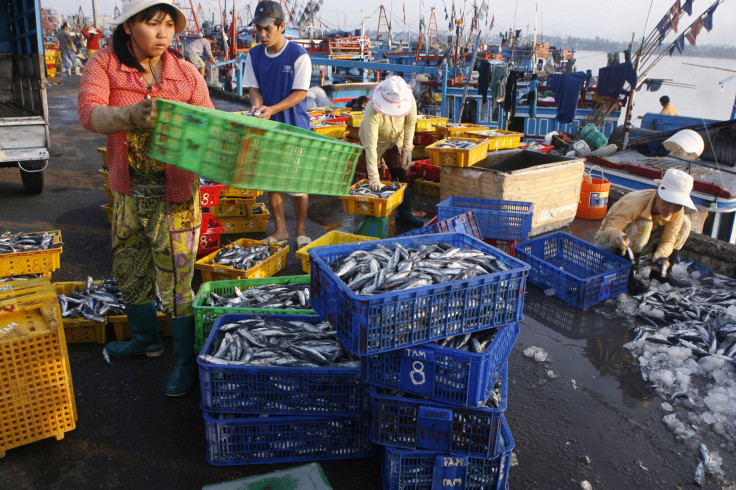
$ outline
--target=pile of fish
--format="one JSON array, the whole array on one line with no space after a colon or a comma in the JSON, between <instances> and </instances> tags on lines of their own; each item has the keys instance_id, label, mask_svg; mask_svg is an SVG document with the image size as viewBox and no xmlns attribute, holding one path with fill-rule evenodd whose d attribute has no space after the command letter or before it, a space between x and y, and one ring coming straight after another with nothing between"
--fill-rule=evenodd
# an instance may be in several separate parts
<instances>
[{"instance_id":1,"label":"pile of fish","mask_svg":"<svg viewBox=\"0 0 736 490\"><path fill-rule=\"evenodd\" d=\"M400 189L400 184L389 186L384 186L378 191L372 191L369 186L368 182L352 187L350 191L351 195L367 196L380 198L385 199L389 198L393 194Z\"/></svg>"},{"instance_id":2,"label":"pile of fish","mask_svg":"<svg viewBox=\"0 0 736 490\"><path fill-rule=\"evenodd\" d=\"M498 331L497 327L485 330L449 337L435 341L438 345L452 349L463 350L473 353L484 353Z\"/></svg>"},{"instance_id":3,"label":"pile of fish","mask_svg":"<svg viewBox=\"0 0 736 490\"><path fill-rule=\"evenodd\" d=\"M435 144L435 148L444 148L465 149L469 149L477 146L484 143L482 142L473 141L465 140L444 140Z\"/></svg>"},{"instance_id":4,"label":"pile of fish","mask_svg":"<svg viewBox=\"0 0 736 490\"><path fill-rule=\"evenodd\" d=\"M273 254L269 245L264 244L251 247L235 244L231 247L221 249L214 258L213 263L229 267L240 270L247 270L270 257Z\"/></svg>"},{"instance_id":5,"label":"pile of fish","mask_svg":"<svg viewBox=\"0 0 736 490\"><path fill-rule=\"evenodd\" d=\"M121 293L114 279L102 281L101 285L94 285L92 277L88 277L85 289L75 291L68 295L61 294L57 296L63 318L84 318L102 323L106 322L106 315L124 315L125 311Z\"/></svg>"},{"instance_id":6,"label":"pile of fish","mask_svg":"<svg viewBox=\"0 0 736 490\"><path fill-rule=\"evenodd\" d=\"M23 281L33 279L40 277L41 277L40 274L27 274L25 275L18 275L14 276L0 277L0 283L19 281Z\"/></svg>"},{"instance_id":7,"label":"pile of fish","mask_svg":"<svg viewBox=\"0 0 736 490\"><path fill-rule=\"evenodd\" d=\"M353 292L361 295L378 294L460 280L480 275L490 274L511 269L494 256L473 249L463 250L448 244L436 243L429 245L419 244L417 248L406 248L397 243L391 248L380 245L370 251L357 250L335 260L330 266L333 272L344 281Z\"/></svg>"},{"instance_id":8,"label":"pile of fish","mask_svg":"<svg viewBox=\"0 0 736 490\"><path fill-rule=\"evenodd\" d=\"M216 182L213 181L205 178L203 177L199 177L199 185L201 186L205 186L216 185Z\"/></svg>"},{"instance_id":9,"label":"pile of fish","mask_svg":"<svg viewBox=\"0 0 736 490\"><path fill-rule=\"evenodd\" d=\"M212 364L249 365L253 366L312 367L326 366L346 368L355 368L360 364L356 357L345 350L337 339L334 327L326 320L315 325L303 321L256 317L222 325L219 330L219 340L215 342L209 354L200 355L200 359Z\"/></svg>"},{"instance_id":10,"label":"pile of fish","mask_svg":"<svg viewBox=\"0 0 736 490\"><path fill-rule=\"evenodd\" d=\"M57 248L64 245L60 242L54 245L53 241L56 234L47 232L34 234L22 233L15 234L8 231L0 235L0 254L15 253L32 251L45 250L53 248Z\"/></svg>"},{"instance_id":11,"label":"pile of fish","mask_svg":"<svg viewBox=\"0 0 736 490\"><path fill-rule=\"evenodd\" d=\"M234 288L234 296L225 297L212 292L203 300L210 307L243 308L284 309L309 309L310 286L307 282L298 284L268 284L243 290L237 287Z\"/></svg>"},{"instance_id":12,"label":"pile of fish","mask_svg":"<svg viewBox=\"0 0 736 490\"><path fill-rule=\"evenodd\" d=\"M635 327L638 333L633 341L644 340L673 346L677 345L689 348L696 357L712 356L721 357L736 366L736 318L727 313L728 308L732 306L736 307L736 291L732 289L711 290L701 287L692 287L673 290L666 293L652 290L636 298L640 301L639 308L643 309L648 306L660 312L659 315L640 313L636 316L646 324Z\"/></svg>"}]
</instances>

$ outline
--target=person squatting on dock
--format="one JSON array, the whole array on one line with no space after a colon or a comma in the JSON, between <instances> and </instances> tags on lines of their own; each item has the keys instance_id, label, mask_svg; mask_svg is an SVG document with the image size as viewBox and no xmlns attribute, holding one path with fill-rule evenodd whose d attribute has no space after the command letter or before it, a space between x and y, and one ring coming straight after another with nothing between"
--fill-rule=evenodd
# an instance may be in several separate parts
<instances>
[{"instance_id":1,"label":"person squatting on dock","mask_svg":"<svg viewBox=\"0 0 736 490\"><path fill-rule=\"evenodd\" d=\"M310 120L305 99L309 88L311 73L311 61L307 51L296 43L288 41L284 36L285 27L283 10L278 2L270 1L261 1L257 5L253 21L260 44L250 49L244 69L243 82L249 89L249 99L252 113L258 117L292 125L310 131ZM265 240L269 243L284 243L289 237L285 219L285 207L283 194L278 192L269 192L268 198L275 226L275 232ZM296 248L303 247L312 242L305 230L309 198L308 194L291 194L296 217Z\"/></svg>"},{"instance_id":2,"label":"person squatting on dock","mask_svg":"<svg viewBox=\"0 0 736 490\"><path fill-rule=\"evenodd\" d=\"M393 179L407 184L403 200L397 210L397 220L413 226L423 226L423 221L415 217L411 211L413 176L408 176L407 172L412 164L413 141L417 117L417 107L412 90L400 76L391 76L376 86L364 111L364 118L359 129L359 137L364 150L361 158L365 160L366 170L371 190L376 191L383 187L378 168L378 163L382 157L388 167Z\"/></svg>"},{"instance_id":3,"label":"person squatting on dock","mask_svg":"<svg viewBox=\"0 0 736 490\"><path fill-rule=\"evenodd\" d=\"M211 47L211 42L208 37L204 37L201 33L197 33L198 38L188 44L184 49L183 54L186 60L193 64L199 71L202 76L204 77L206 73L206 64L202 56L205 55L210 63L214 65L216 61L213 55Z\"/></svg>"},{"instance_id":4,"label":"person squatting on dock","mask_svg":"<svg viewBox=\"0 0 736 490\"><path fill-rule=\"evenodd\" d=\"M129 341L115 341L107 344L106 351L110 357L124 357L140 354L157 357L163 353L163 344L158 334L159 326L154 298L158 287L164 311L168 315L176 359L176 365L166 385L166 396L179 396L189 392L196 378L192 282L201 221L198 176L151 158L147 155L155 116L154 98L161 98L214 109L205 82L195 67L170 47L174 35L186 27L186 16L169 0L132 0L123 3L123 10L113 35L112 46L101 49L86 64L78 94L78 110L81 123L86 129L107 135L107 161L111 189L114 196L112 250L113 273L121 290L133 339Z\"/></svg>"},{"instance_id":5,"label":"person squatting on dock","mask_svg":"<svg viewBox=\"0 0 736 490\"><path fill-rule=\"evenodd\" d=\"M667 272L670 263L675 263L681 250L688 238L691 230L691 223L683 208L697 210L690 196L693 186L693 177L684 172L676 169L669 169L665 173L657 190L649 189L630 192L624 196L610 208L595 236L595 242L598 247L615 252L625 251L629 247L635 256L628 280L628 289L630 294L640 294L649 289L635 277L640 258L653 252L650 279L666 282L675 287L689 287L689 283L677 279Z\"/></svg>"}]
</instances>

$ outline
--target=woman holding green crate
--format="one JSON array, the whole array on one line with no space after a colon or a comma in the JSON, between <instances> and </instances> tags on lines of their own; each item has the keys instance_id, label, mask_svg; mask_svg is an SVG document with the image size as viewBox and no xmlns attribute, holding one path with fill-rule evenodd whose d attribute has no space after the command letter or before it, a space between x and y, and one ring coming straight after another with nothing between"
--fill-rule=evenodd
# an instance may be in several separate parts
<instances>
[{"instance_id":1,"label":"woman holding green crate","mask_svg":"<svg viewBox=\"0 0 736 490\"><path fill-rule=\"evenodd\" d=\"M113 215L112 254L113 272L122 293L133 338L129 341L110 342L104 350L111 357L125 357L141 354L158 357L163 351L153 299L158 289L173 335L176 365L166 385L166 396L179 396L188 393L196 380L192 283L201 218L198 177L147 156L155 115L154 99L159 98L213 108L205 81L195 67L169 46L176 34L186 27L186 16L169 0L123 0L121 15L113 35L112 45L95 53L86 63L78 94L78 110L81 123L86 129L107 135L107 161L111 189L115 199Z\"/></svg>"}]
</instances>

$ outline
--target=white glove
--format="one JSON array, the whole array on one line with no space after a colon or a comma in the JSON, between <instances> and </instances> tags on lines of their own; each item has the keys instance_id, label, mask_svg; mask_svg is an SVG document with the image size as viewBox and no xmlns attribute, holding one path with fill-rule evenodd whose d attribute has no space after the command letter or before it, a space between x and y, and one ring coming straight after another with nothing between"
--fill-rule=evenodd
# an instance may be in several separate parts
<instances>
[{"instance_id":1,"label":"white glove","mask_svg":"<svg viewBox=\"0 0 736 490\"><path fill-rule=\"evenodd\" d=\"M628 247L630 243L629 239L626 236L622 231L613 229L610 233L610 237L609 242L616 248L620 249L624 249Z\"/></svg>"},{"instance_id":2,"label":"white glove","mask_svg":"<svg viewBox=\"0 0 736 490\"><path fill-rule=\"evenodd\" d=\"M380 191L384 186L380 181L380 180L376 178L374 179L370 179L369 186L370 190L376 192Z\"/></svg>"},{"instance_id":3,"label":"white glove","mask_svg":"<svg viewBox=\"0 0 736 490\"><path fill-rule=\"evenodd\" d=\"M406 148L402 150L401 159L401 165L402 169L407 170L412 164L412 148Z\"/></svg>"}]
</instances>

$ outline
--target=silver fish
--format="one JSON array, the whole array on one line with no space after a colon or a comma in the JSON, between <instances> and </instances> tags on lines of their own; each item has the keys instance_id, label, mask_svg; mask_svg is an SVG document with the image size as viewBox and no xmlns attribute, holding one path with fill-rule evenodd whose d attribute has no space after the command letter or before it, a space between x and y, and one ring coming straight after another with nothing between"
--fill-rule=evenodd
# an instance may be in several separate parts
<instances>
[{"instance_id":1,"label":"silver fish","mask_svg":"<svg viewBox=\"0 0 736 490\"><path fill-rule=\"evenodd\" d=\"M350 188L350 195L356 195L367 196L385 199L389 198L393 194L400 189L400 185L386 186L384 185L379 191L375 191L371 190L368 183L364 183L356 187Z\"/></svg>"},{"instance_id":2,"label":"silver fish","mask_svg":"<svg viewBox=\"0 0 736 490\"><path fill-rule=\"evenodd\" d=\"M125 310L120 290L114 280L105 280L99 285L93 285L92 277L88 277L85 289L75 291L68 295L57 295L61 312L63 318L84 318L105 324L107 315L125 315Z\"/></svg>"},{"instance_id":3,"label":"silver fish","mask_svg":"<svg viewBox=\"0 0 736 490\"><path fill-rule=\"evenodd\" d=\"M61 242L54 244L53 241L56 234L47 232L37 233L20 233L14 234L6 230L0 237L0 254L15 253L31 251L45 250L59 247L63 245Z\"/></svg>"},{"instance_id":4,"label":"silver fish","mask_svg":"<svg viewBox=\"0 0 736 490\"><path fill-rule=\"evenodd\" d=\"M309 309L309 290L310 286L307 282L298 284L269 284L242 290L234 286L233 296L219 295L211 291L203 300L207 305L213 307L235 308L292 309Z\"/></svg>"},{"instance_id":5,"label":"silver fish","mask_svg":"<svg viewBox=\"0 0 736 490\"><path fill-rule=\"evenodd\" d=\"M221 249L214 258L213 263L231 267L240 270L247 270L259 263L265 260L273 254L270 246L265 244L252 247L246 247L235 244L231 247Z\"/></svg>"}]
</instances>

